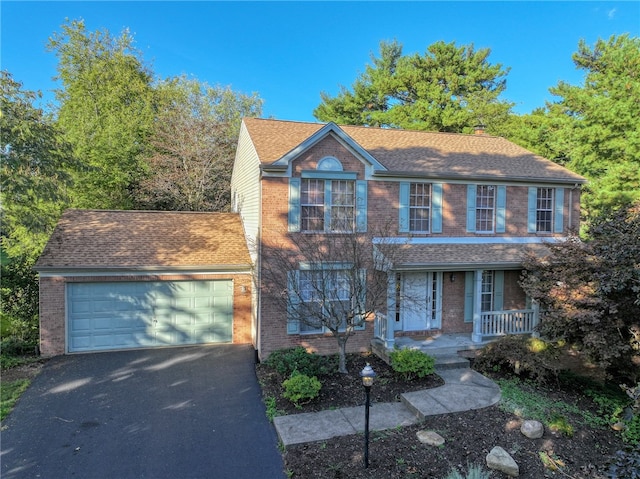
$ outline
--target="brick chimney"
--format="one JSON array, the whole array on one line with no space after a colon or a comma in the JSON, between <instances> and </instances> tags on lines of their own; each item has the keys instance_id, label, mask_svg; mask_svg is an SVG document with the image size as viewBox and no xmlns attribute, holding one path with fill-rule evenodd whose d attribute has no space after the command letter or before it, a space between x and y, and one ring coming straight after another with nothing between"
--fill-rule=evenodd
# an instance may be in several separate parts
<instances>
[{"instance_id":1,"label":"brick chimney","mask_svg":"<svg viewBox=\"0 0 640 479\"><path fill-rule=\"evenodd\" d=\"M480 123L474 126L474 134L477 135L484 135L485 133L485 125L484 125Z\"/></svg>"}]
</instances>

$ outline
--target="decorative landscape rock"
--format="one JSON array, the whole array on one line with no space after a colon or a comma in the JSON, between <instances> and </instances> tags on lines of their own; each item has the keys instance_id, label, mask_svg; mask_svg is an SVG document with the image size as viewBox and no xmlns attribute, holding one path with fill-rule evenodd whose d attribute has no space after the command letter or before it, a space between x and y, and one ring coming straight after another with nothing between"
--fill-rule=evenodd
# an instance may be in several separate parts
<instances>
[{"instance_id":1,"label":"decorative landscape rock","mask_svg":"<svg viewBox=\"0 0 640 479\"><path fill-rule=\"evenodd\" d=\"M542 437L544 433L544 428L541 422L533 420L527 420L522 423L520 430L522 434L527 437L531 439L537 439Z\"/></svg>"},{"instance_id":2,"label":"decorative landscape rock","mask_svg":"<svg viewBox=\"0 0 640 479\"><path fill-rule=\"evenodd\" d=\"M440 446L445 443L445 439L434 431L422 430L416 433L418 438L421 443L433 446Z\"/></svg>"},{"instance_id":3,"label":"decorative landscape rock","mask_svg":"<svg viewBox=\"0 0 640 479\"><path fill-rule=\"evenodd\" d=\"M502 472L510 476L515 477L519 477L519 466L511 456L500 446L495 446L486 457L486 462L488 468Z\"/></svg>"}]
</instances>

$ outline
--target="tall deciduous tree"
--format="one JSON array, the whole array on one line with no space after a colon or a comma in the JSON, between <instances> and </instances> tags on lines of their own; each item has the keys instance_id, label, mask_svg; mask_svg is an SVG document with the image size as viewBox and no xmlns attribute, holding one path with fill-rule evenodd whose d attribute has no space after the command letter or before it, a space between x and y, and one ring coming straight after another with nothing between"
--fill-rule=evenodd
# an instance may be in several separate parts
<instances>
[{"instance_id":1,"label":"tall deciduous tree","mask_svg":"<svg viewBox=\"0 0 640 479\"><path fill-rule=\"evenodd\" d=\"M640 379L640 319L638 312L640 299L640 201L628 209L621 209L595 218L588 228L586 242L575 238L563 243L549 246L552 253L550 257L543 260L530 257L526 263L521 285L530 297L539 301L542 306L541 334L553 339L562 339L583 349L593 360L613 374L626 375L632 382Z\"/></svg>"},{"instance_id":2,"label":"tall deciduous tree","mask_svg":"<svg viewBox=\"0 0 640 479\"><path fill-rule=\"evenodd\" d=\"M137 195L137 203L147 208L200 211L226 211L230 205L230 180L241 120L245 116L257 116L261 114L262 101L256 94L250 95L235 92L228 87L213 87L195 80L179 77L158 84L159 107L151 138L152 155L149 159L149 173L141 183Z\"/></svg>"},{"instance_id":3,"label":"tall deciduous tree","mask_svg":"<svg viewBox=\"0 0 640 479\"><path fill-rule=\"evenodd\" d=\"M437 42L429 46L424 54L402 55L402 44L394 41L380 43L380 53L355 81L350 90L342 86L338 96L332 97L325 92L321 93L322 102L313 112L320 121L334 121L338 123L449 132L471 132L476 124L485 124L489 131L493 131L508 119L512 104L498 99L506 87L506 76L509 69L503 69L502 64L491 64L488 60L490 49L475 50L473 44L459 47L453 43Z\"/></svg>"},{"instance_id":4,"label":"tall deciduous tree","mask_svg":"<svg viewBox=\"0 0 640 479\"><path fill-rule=\"evenodd\" d=\"M2 133L0 140L0 152L2 232L2 249L12 257L27 257L34 261L41 251L68 200L67 192L71 184L71 172L78 170L79 163L74 160L70 146L61 137L52 120L46 116L42 110L33 106L40 93L21 89L22 85L14 79L10 73L1 71L0 82L2 88L0 126Z\"/></svg>"},{"instance_id":5,"label":"tall deciduous tree","mask_svg":"<svg viewBox=\"0 0 640 479\"><path fill-rule=\"evenodd\" d=\"M68 200L67 192L71 179L69 173L77 168L69 146L62 140L52 121L33 103L40 97L38 93L26 90L5 70L0 75L1 96L0 101L0 162L1 244L3 255L1 278L2 312L0 316L3 340L9 337L33 345L37 339L38 287L37 277L32 268Z\"/></svg>"},{"instance_id":6,"label":"tall deciduous tree","mask_svg":"<svg viewBox=\"0 0 640 479\"><path fill-rule=\"evenodd\" d=\"M572 85L562 82L549 90L560 98L558 102L548 105L549 117L548 128L554 133L545 138L555 157L562 159L569 168L587 177L590 182L584 202L592 217L608 207L628 206L640 197L640 39L622 35L599 41L591 48L582 40L573 58L576 67L586 73L583 85Z\"/></svg>"},{"instance_id":7,"label":"tall deciduous tree","mask_svg":"<svg viewBox=\"0 0 640 479\"><path fill-rule=\"evenodd\" d=\"M118 37L114 37L106 30L88 32L83 21L69 21L62 26L62 31L49 38L48 48L58 56L58 79L63 85L56 92L59 108L57 121L67 140L73 147L75 155L91 168L75 178L74 206L94 208L126 208L132 205L130 193L144 171L144 159L154 116L152 76L145 67L140 54L134 49L133 40L126 30Z\"/></svg>"}]
</instances>

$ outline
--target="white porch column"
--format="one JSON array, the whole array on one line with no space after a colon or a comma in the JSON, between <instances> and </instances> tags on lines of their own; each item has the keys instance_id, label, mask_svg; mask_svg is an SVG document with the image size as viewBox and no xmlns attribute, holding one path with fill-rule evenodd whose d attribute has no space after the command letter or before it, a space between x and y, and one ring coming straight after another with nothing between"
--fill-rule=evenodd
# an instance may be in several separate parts
<instances>
[{"instance_id":1,"label":"white porch column","mask_svg":"<svg viewBox=\"0 0 640 479\"><path fill-rule=\"evenodd\" d=\"M396 299L396 272L390 271L387 276L388 280L387 297L387 305L386 324L384 341L386 349L394 349L395 339L395 321Z\"/></svg>"},{"instance_id":2,"label":"white porch column","mask_svg":"<svg viewBox=\"0 0 640 479\"><path fill-rule=\"evenodd\" d=\"M540 320L539 311L539 302L536 300L532 300L533 317L532 326L533 331L532 332L532 337L537 338L541 337L540 336L539 332L534 329L536 329L538 325Z\"/></svg>"},{"instance_id":3,"label":"white porch column","mask_svg":"<svg viewBox=\"0 0 640 479\"><path fill-rule=\"evenodd\" d=\"M481 325L481 311L482 289L482 283L483 269L475 270L474 285L473 317L473 325L472 342L482 342Z\"/></svg>"}]
</instances>

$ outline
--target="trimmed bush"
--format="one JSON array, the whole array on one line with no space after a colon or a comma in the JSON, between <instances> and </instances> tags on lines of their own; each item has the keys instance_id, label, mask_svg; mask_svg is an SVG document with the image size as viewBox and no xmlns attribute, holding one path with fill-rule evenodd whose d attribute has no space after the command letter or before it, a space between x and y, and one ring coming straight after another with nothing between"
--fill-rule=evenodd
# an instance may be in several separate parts
<instances>
[{"instance_id":1,"label":"trimmed bush","mask_svg":"<svg viewBox=\"0 0 640 479\"><path fill-rule=\"evenodd\" d=\"M539 383L543 383L553 379L557 379L559 372L556 361L558 356L555 348L550 344L536 338L529 338L522 336L506 336L486 346L482 351L482 354L474 362L474 368L484 372L501 371L532 379Z\"/></svg>"},{"instance_id":2,"label":"trimmed bush","mask_svg":"<svg viewBox=\"0 0 640 479\"><path fill-rule=\"evenodd\" d=\"M316 376L328 373L327 359L323 357L309 352L302 346L291 348L286 348L277 350L271 353L265 362L268 367L272 368L284 377L289 377L295 372L309 376Z\"/></svg>"},{"instance_id":3,"label":"trimmed bush","mask_svg":"<svg viewBox=\"0 0 640 479\"><path fill-rule=\"evenodd\" d=\"M309 402L318 397L321 387L321 383L315 376L311 377L300 373L294 373L290 378L284 381L282 385L284 390L283 396L290 401L297 407L301 407L301 405Z\"/></svg>"},{"instance_id":4,"label":"trimmed bush","mask_svg":"<svg viewBox=\"0 0 640 479\"><path fill-rule=\"evenodd\" d=\"M435 369L435 359L419 350L413 349L396 349L390 353L391 365L394 371L402 375L406 381L410 381L416 378L422 378L434 373Z\"/></svg>"}]
</instances>

